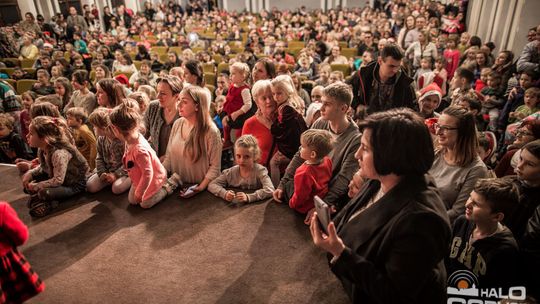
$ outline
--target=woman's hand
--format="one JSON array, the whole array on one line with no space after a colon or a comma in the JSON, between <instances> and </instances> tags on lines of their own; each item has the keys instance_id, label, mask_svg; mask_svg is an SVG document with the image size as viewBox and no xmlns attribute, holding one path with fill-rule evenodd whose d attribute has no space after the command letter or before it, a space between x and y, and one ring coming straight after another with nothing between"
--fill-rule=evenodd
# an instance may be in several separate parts
<instances>
[{"instance_id":1,"label":"woman's hand","mask_svg":"<svg viewBox=\"0 0 540 304\"><path fill-rule=\"evenodd\" d=\"M179 195L183 198L190 198L194 196L200 192L204 191L207 188L203 185L195 185L193 186L188 188L188 189L180 191Z\"/></svg>"},{"instance_id":2,"label":"woman's hand","mask_svg":"<svg viewBox=\"0 0 540 304\"><path fill-rule=\"evenodd\" d=\"M315 212L315 208L311 208L313 209L309 210L305 218L304 222L306 225L310 225L312 220L313 213Z\"/></svg>"},{"instance_id":3,"label":"woman's hand","mask_svg":"<svg viewBox=\"0 0 540 304\"><path fill-rule=\"evenodd\" d=\"M324 234L322 230L320 229L318 220L317 219L317 212L314 212L311 219L310 230L314 244L318 247L330 253L334 256L340 256L345 248L345 246L341 238L338 237L334 223L330 222L327 228L328 235Z\"/></svg>"}]
</instances>

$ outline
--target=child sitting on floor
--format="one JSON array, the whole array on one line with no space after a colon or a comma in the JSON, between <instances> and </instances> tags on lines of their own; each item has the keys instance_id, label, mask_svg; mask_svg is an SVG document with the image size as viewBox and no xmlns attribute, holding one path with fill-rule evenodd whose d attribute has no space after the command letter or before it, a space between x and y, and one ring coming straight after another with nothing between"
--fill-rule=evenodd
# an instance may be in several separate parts
<instances>
[{"instance_id":1,"label":"child sitting on floor","mask_svg":"<svg viewBox=\"0 0 540 304\"><path fill-rule=\"evenodd\" d=\"M14 120L12 116L4 113L0 113L0 163L12 164L18 159L25 159L29 160L33 158L32 152L29 148L26 143L20 135L14 129Z\"/></svg>"},{"instance_id":2,"label":"child sitting on floor","mask_svg":"<svg viewBox=\"0 0 540 304\"><path fill-rule=\"evenodd\" d=\"M122 161L125 149L125 144L119 139L114 136L112 129L111 122L109 117L111 110L106 108L100 107L93 112L89 117L89 121L92 125L97 136L97 145L96 172L88 178L87 187L87 191L93 193L97 192L111 184L111 189L114 194L120 194L128 190L131 185L131 181L127 175L127 172L123 166Z\"/></svg>"},{"instance_id":3,"label":"child sitting on floor","mask_svg":"<svg viewBox=\"0 0 540 304\"><path fill-rule=\"evenodd\" d=\"M248 203L263 200L272 197L273 190L275 190L266 168L258 163L261 152L256 138L251 135L243 135L236 141L234 151L234 157L236 161L236 166L223 171L221 175L210 183L208 187L208 191L217 196L230 202ZM226 190L225 187L239 188L243 190L257 190L248 194L243 191L235 192L232 190Z\"/></svg>"},{"instance_id":4,"label":"child sitting on floor","mask_svg":"<svg viewBox=\"0 0 540 304\"><path fill-rule=\"evenodd\" d=\"M136 101L129 99L125 99L122 103L113 109L110 115L110 119L114 135L126 143L126 149L123 158L123 164L127 171L132 183L128 196L128 200L130 204L139 205L143 208L150 208L162 200L167 196L167 192L163 187L167 181L167 173L156 154L142 134L140 133L142 117L140 113Z\"/></svg>"},{"instance_id":5,"label":"child sitting on floor","mask_svg":"<svg viewBox=\"0 0 540 304\"><path fill-rule=\"evenodd\" d=\"M80 107L73 107L66 110L67 125L71 128L75 144L80 153L84 156L88 163L90 170L94 170L95 166L96 153L96 139L94 135L86 123L87 121L87 115L84 108Z\"/></svg>"},{"instance_id":6,"label":"child sitting on floor","mask_svg":"<svg viewBox=\"0 0 540 304\"><path fill-rule=\"evenodd\" d=\"M38 148L39 166L29 170L23 175L22 180L25 191L32 195L27 205L30 209L30 215L34 217L42 217L51 213L58 205L58 200L67 198L84 191L86 184L86 175L89 170L87 162L74 145L74 141L66 122L61 118L42 116L34 117L29 130L28 141L31 147Z\"/></svg>"},{"instance_id":7,"label":"child sitting on floor","mask_svg":"<svg viewBox=\"0 0 540 304\"><path fill-rule=\"evenodd\" d=\"M313 199L315 195L324 198L328 191L328 184L332 176L332 161L327 155L333 150L333 136L329 131L317 129L311 129L304 132L301 136L301 143L300 156L305 162L297 168L294 177L294 193L289 202L290 207L303 214L307 214L305 221L306 225L310 222L311 216L314 209L314 204Z\"/></svg>"}]
</instances>

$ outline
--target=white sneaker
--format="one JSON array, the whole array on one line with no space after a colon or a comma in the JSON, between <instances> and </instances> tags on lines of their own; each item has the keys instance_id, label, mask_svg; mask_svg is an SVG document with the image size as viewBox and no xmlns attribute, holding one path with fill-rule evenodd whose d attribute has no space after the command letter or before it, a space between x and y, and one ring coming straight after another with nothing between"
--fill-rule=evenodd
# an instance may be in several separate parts
<instances>
[{"instance_id":1,"label":"white sneaker","mask_svg":"<svg viewBox=\"0 0 540 304\"><path fill-rule=\"evenodd\" d=\"M166 191L168 195L172 194L176 188L182 184L180 177L177 173L173 173L171 176L163 186L163 187Z\"/></svg>"}]
</instances>

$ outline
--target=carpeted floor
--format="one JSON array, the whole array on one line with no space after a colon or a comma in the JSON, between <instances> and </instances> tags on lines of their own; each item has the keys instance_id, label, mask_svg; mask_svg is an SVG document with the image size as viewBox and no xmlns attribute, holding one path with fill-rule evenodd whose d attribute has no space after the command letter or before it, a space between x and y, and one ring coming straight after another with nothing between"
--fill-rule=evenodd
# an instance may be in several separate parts
<instances>
[{"instance_id":1,"label":"carpeted floor","mask_svg":"<svg viewBox=\"0 0 540 304\"><path fill-rule=\"evenodd\" d=\"M21 249L46 284L46 291L34 299L30 303L349 303L342 288L327 266L325 254L312 245L308 227L303 224L303 218L295 214L288 207L271 201L242 206L227 203L205 192L189 200L180 200L176 194L147 211L127 203L127 194L116 196L106 190L95 195L85 194L64 203L56 213L43 219L31 220L25 207L27 196L22 192L18 175L14 167L0 165L0 199L10 202L30 229L30 239Z\"/></svg>"}]
</instances>

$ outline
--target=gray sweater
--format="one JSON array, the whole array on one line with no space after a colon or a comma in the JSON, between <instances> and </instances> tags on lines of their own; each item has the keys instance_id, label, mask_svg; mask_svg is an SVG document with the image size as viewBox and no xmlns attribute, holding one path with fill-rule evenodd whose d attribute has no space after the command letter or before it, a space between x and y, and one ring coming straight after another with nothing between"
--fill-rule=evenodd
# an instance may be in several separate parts
<instances>
[{"instance_id":1,"label":"gray sweater","mask_svg":"<svg viewBox=\"0 0 540 304\"><path fill-rule=\"evenodd\" d=\"M335 145L333 150L328 156L331 158L333 167L332 172L332 177L329 183L329 191L325 198L327 203L340 207L344 206L348 200L339 200L347 195L349 183L353 175L359 168L358 162L354 156L360 145L360 140L361 134L357 126L353 121L349 120L350 123L348 128L340 134L336 134L331 130L329 121L320 118L310 127L313 129L329 130L335 137ZM283 189L289 192L289 189L293 189L294 181L294 175L297 169L304 161L300 156L298 151L289 164L283 177L280 182L278 188ZM288 198L292 197L292 193L287 193Z\"/></svg>"},{"instance_id":2,"label":"gray sweater","mask_svg":"<svg viewBox=\"0 0 540 304\"><path fill-rule=\"evenodd\" d=\"M245 189L246 190L257 190L251 193L247 193L248 202L253 202L271 198L274 190L275 190L266 168L259 164L255 164L251 175L247 178L242 178L240 175L240 168L238 165L228 169L224 170L220 176L212 181L208 186L208 191L215 195L224 199L227 191L225 187Z\"/></svg>"},{"instance_id":3,"label":"gray sweater","mask_svg":"<svg viewBox=\"0 0 540 304\"><path fill-rule=\"evenodd\" d=\"M464 167L456 166L448 164L444 159L444 153L438 153L429 172L433 176L441 197L446 206L450 221L453 223L456 218L464 213L465 209L465 203L468 199L473 189L475 184L478 179L488 177L488 172L487 168L479 156L468 165Z\"/></svg>"}]
</instances>

